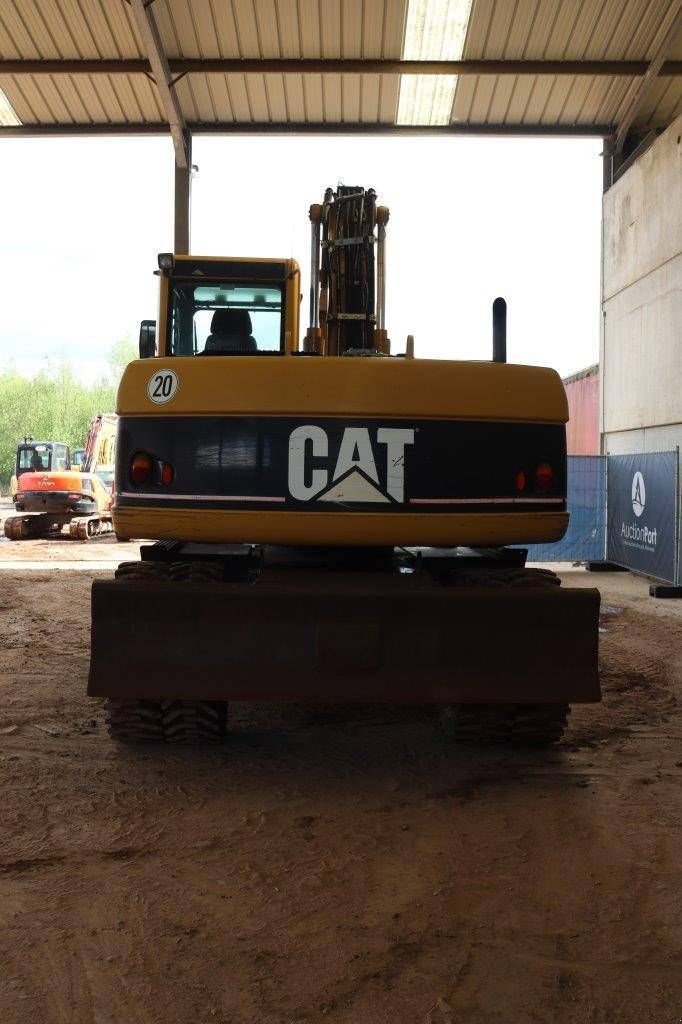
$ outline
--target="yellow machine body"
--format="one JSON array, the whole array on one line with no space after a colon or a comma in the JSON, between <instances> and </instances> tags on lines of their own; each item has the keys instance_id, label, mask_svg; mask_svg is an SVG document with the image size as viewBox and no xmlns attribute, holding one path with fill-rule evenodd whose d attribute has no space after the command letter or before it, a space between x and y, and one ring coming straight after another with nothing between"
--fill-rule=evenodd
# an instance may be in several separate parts
<instances>
[{"instance_id":1,"label":"yellow machine body","mask_svg":"<svg viewBox=\"0 0 682 1024\"><path fill-rule=\"evenodd\" d=\"M567 404L561 380L553 370L507 364L411 359L356 359L345 357L298 357L293 355L204 361L195 357L136 361L127 367L119 389L117 413L132 428L137 420L156 418L165 425L171 419L188 423L183 435L189 444L189 418L226 416L248 418L288 417L302 422L321 416L357 423L379 420L387 426L425 420L551 425L563 428L567 418ZM341 502L333 511L205 508L195 500L190 508L178 508L179 502L158 488L158 501L143 508L126 505L119 491L114 509L115 531L122 536L220 542L251 542L287 545L388 545L487 546L560 540L569 519L561 498L537 511L510 492L508 497L524 509L496 512L494 503L483 513L469 512L467 504L440 505L426 513L418 503L399 511L383 504L346 510ZM170 366L179 380L174 398L160 407L148 397L149 381ZM494 461L495 453L480 451L480 459Z\"/></svg>"},{"instance_id":2,"label":"yellow machine body","mask_svg":"<svg viewBox=\"0 0 682 1024\"><path fill-rule=\"evenodd\" d=\"M517 473L526 469L526 457L519 452L517 465L511 462L505 492L483 495L484 503L472 510L476 493L435 497L405 493L401 502L317 502L292 506L285 488L273 496L277 501L243 501L250 496L232 492L237 500L217 508L182 484L182 469L174 464L174 487L135 488L129 485L127 460L142 445L136 429L143 423L157 423L160 449L150 453L154 459L174 461L167 445L172 429L182 438L184 458L191 457L192 439L199 417L213 423L217 417L242 418L245 424L258 420L262 429L268 420L291 431L313 419L335 420L359 430L368 422L377 430L394 427L418 430L417 422L499 424L499 439L507 435L506 425L533 425L563 429L569 413L561 379L552 369L498 363L377 357L305 356L298 349L300 272L295 261L175 257L174 274L183 279L183 263L189 269L211 265L211 273L246 277L252 267L280 265L285 285L283 311L284 352L211 359L172 355L169 350L169 277L161 276L157 358L131 362L120 383L117 406L124 440L129 432L131 442L120 444L119 481L113 514L118 536L214 542L249 542L284 545L391 545L482 546L555 541L564 534L568 521L563 494L524 494L514 487ZM170 371L174 374L174 394L162 404L154 400L152 382ZM482 446L478 454L484 476L486 459L493 466L497 453ZM230 470L222 471L221 497L231 496ZM444 462L456 464L462 453L446 450ZM267 438L253 436L253 445L267 445ZM430 470L437 476L440 468L434 463Z\"/></svg>"}]
</instances>

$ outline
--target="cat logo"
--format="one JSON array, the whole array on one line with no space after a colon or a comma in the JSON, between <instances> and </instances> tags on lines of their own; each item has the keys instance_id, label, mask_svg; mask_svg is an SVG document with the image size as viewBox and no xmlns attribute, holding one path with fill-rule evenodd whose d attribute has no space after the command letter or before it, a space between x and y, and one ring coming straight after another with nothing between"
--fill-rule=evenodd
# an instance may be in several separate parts
<instances>
[{"instance_id":1,"label":"cat logo","mask_svg":"<svg viewBox=\"0 0 682 1024\"><path fill-rule=\"evenodd\" d=\"M329 439L325 430L317 424L300 425L292 431L289 441L288 484L291 496L296 500L359 504L404 502L405 470L405 448L414 444L415 432L413 428L378 427L373 445L369 429L365 427L345 427L335 460L331 458ZM320 465L321 460L327 460L327 466Z\"/></svg>"}]
</instances>

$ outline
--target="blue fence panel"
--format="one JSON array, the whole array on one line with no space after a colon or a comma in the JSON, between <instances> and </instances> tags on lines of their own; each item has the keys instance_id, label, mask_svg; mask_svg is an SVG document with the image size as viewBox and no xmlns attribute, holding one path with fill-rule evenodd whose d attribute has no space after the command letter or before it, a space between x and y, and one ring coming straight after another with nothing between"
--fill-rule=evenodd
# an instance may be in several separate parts
<instances>
[{"instance_id":1,"label":"blue fence panel","mask_svg":"<svg viewBox=\"0 0 682 1024\"><path fill-rule=\"evenodd\" d=\"M581 561L600 560L605 557L606 517L606 458L602 456L567 456L567 501L570 517L568 530L563 539L555 543L530 545L528 549L528 560L536 562Z\"/></svg>"},{"instance_id":2,"label":"blue fence panel","mask_svg":"<svg viewBox=\"0 0 682 1024\"><path fill-rule=\"evenodd\" d=\"M679 576L679 516L678 451L639 453L609 456L607 495L607 558L611 561L645 575L672 584Z\"/></svg>"}]
</instances>

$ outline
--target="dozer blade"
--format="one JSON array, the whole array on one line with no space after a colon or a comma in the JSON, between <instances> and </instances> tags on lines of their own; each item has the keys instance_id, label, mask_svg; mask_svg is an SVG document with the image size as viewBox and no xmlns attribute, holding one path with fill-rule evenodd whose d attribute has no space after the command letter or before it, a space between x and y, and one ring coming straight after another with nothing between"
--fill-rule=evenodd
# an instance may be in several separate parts
<instances>
[{"instance_id":1,"label":"dozer blade","mask_svg":"<svg viewBox=\"0 0 682 1024\"><path fill-rule=\"evenodd\" d=\"M407 576L376 573L314 572L303 570L265 573L255 584L191 581L95 580L92 590L92 650L88 693L115 698L339 702L401 702L425 704L537 702L550 703L596 702L600 699L597 661L599 592L592 589L451 587L422 574Z\"/></svg>"}]
</instances>

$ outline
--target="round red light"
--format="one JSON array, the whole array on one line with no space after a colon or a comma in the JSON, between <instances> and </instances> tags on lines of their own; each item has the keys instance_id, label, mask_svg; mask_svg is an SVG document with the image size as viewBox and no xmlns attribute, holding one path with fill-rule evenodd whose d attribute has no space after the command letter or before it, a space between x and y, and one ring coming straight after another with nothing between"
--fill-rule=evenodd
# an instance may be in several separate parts
<instances>
[{"instance_id":1,"label":"round red light","mask_svg":"<svg viewBox=\"0 0 682 1024\"><path fill-rule=\"evenodd\" d=\"M543 490L547 490L551 487L553 480L553 471L551 466L547 463L542 463L535 469L535 482L538 489Z\"/></svg>"},{"instance_id":2,"label":"round red light","mask_svg":"<svg viewBox=\"0 0 682 1024\"><path fill-rule=\"evenodd\" d=\"M526 477L524 471L520 470L516 475L515 481L517 490L520 492L524 491L526 487Z\"/></svg>"},{"instance_id":3,"label":"round red light","mask_svg":"<svg viewBox=\"0 0 682 1024\"><path fill-rule=\"evenodd\" d=\"M173 480L174 476L174 470L172 466L168 463L164 463L162 467L161 474L161 481L164 486L170 486Z\"/></svg>"},{"instance_id":4,"label":"round red light","mask_svg":"<svg viewBox=\"0 0 682 1024\"><path fill-rule=\"evenodd\" d=\"M152 462L148 455L138 454L133 457L130 466L130 476L134 484L138 485L144 483L150 475L152 470Z\"/></svg>"}]
</instances>

